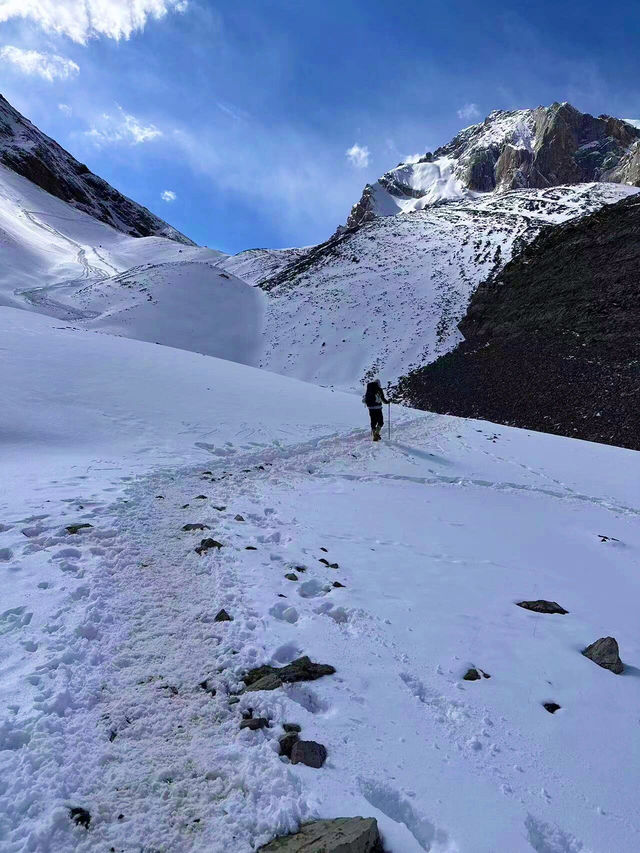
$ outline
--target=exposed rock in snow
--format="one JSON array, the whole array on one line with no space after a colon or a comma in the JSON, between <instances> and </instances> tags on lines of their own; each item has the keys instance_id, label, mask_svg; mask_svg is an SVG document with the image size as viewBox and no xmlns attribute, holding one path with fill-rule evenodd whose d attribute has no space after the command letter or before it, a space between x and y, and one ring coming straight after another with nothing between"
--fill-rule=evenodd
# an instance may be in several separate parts
<instances>
[{"instance_id":1,"label":"exposed rock in snow","mask_svg":"<svg viewBox=\"0 0 640 853\"><path fill-rule=\"evenodd\" d=\"M320 820L308 823L302 826L299 832L285 837L281 837L260 848L260 853L320 853L382 853L382 848L375 819L356 818L338 818L330 820Z\"/></svg>"},{"instance_id":2,"label":"exposed rock in snow","mask_svg":"<svg viewBox=\"0 0 640 853\"><path fill-rule=\"evenodd\" d=\"M568 614L567 610L560 606L557 602L544 600L536 600L534 601L523 601L517 602L517 606L534 612L550 614Z\"/></svg>"},{"instance_id":3,"label":"exposed rock in snow","mask_svg":"<svg viewBox=\"0 0 640 853\"><path fill-rule=\"evenodd\" d=\"M619 655L619 649L617 641L612 636L599 639L585 648L582 652L582 654L600 666L609 670L616 674L622 674L624 667Z\"/></svg>"},{"instance_id":4,"label":"exposed rock in snow","mask_svg":"<svg viewBox=\"0 0 640 853\"><path fill-rule=\"evenodd\" d=\"M292 764L296 764L301 763L307 766L317 769L322 767L327 757L327 751L325 746L315 741L310 741L296 740L292 747L290 756Z\"/></svg>"}]
</instances>

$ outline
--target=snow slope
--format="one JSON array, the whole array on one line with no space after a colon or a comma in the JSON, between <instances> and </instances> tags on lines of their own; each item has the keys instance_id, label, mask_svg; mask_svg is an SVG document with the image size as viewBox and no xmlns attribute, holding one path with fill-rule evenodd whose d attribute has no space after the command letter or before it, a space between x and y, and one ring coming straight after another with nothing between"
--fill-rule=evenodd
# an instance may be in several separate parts
<instances>
[{"instance_id":1,"label":"snow slope","mask_svg":"<svg viewBox=\"0 0 640 853\"><path fill-rule=\"evenodd\" d=\"M457 325L477 284L501 269L518 246L533 239L542 227L578 217L639 191L635 188L616 184L594 183L543 190L521 190L483 196L473 201L451 202L398 216L378 217L354 229L345 230L320 246L310 250L275 274L268 273L269 255L261 269L257 252L251 253L250 268L242 268L243 253L235 257L233 269L259 285L267 292L263 354L259 362L262 367L310 381L342 387L357 387L364 377L377 374L390 381L452 349L461 338ZM220 261L228 268L228 258Z\"/></svg>"},{"instance_id":2,"label":"snow slope","mask_svg":"<svg viewBox=\"0 0 640 853\"><path fill-rule=\"evenodd\" d=\"M231 274L224 273L215 266L223 253L199 247L183 245L161 237L132 238L73 208L0 165L0 242L3 247L3 264L0 273L0 304L28 308L84 327L254 364L259 355L265 296Z\"/></svg>"},{"instance_id":3,"label":"snow slope","mask_svg":"<svg viewBox=\"0 0 640 853\"><path fill-rule=\"evenodd\" d=\"M636 607L640 558L638 454L620 449L441 416L395 409L393 440L371 444L360 399L201 355L78 330L37 314L0 308L6 405L0 411L0 571L4 576L0 637L0 837L3 851L171 850L245 853L310 816L367 815L377 817L389 853L634 853L640 843L636 804L640 767L635 755L640 661ZM302 654L336 667L335 675L269 692L238 693L247 667L285 663ZM329 756L322 770L290 765L276 754L282 722L300 723L303 737L325 743ZM584 645L609 633L619 640L626 673L617 677L579 655ZM521 598L553 598L571 612L563 617L532 614L514 605ZM250 709L271 721L268 729L239 732L240 717ZM67 809L82 806L92 814L89 830L73 825ZM193 549L205 534L219 539L223 549L198 556ZM492 678L468 683L461 677L472 664ZM208 524L206 533L182 531L186 522ZM74 522L94 525L72 536L64 528ZM234 617L232 623L212 621L222 606ZM541 705L549 700L563 707L552 716ZM284 579L295 568L299 581Z\"/></svg>"}]
</instances>

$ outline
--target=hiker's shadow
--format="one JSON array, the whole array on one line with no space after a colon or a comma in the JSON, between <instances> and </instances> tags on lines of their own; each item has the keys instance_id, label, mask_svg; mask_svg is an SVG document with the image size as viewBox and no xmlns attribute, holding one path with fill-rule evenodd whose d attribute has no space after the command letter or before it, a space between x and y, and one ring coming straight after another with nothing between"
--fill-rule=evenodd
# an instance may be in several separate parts
<instances>
[{"instance_id":1,"label":"hiker's shadow","mask_svg":"<svg viewBox=\"0 0 640 853\"><path fill-rule=\"evenodd\" d=\"M452 461L442 456L432 452L412 447L396 441L392 441L388 443L407 454L426 461L443 465L453 465Z\"/></svg>"}]
</instances>

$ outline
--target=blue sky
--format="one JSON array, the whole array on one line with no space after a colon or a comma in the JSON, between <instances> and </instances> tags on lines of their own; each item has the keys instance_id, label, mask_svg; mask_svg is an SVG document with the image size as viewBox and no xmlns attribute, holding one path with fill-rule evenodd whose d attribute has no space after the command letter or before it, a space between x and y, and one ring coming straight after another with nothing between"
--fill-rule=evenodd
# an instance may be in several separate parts
<instances>
[{"instance_id":1,"label":"blue sky","mask_svg":"<svg viewBox=\"0 0 640 853\"><path fill-rule=\"evenodd\" d=\"M346 217L365 184L410 155L433 149L493 109L531 107L566 99L584 111L640 118L640 12L637 2L619 2L608 15L601 2L501 2L469 0L252 0L0 0L0 56L3 94L30 119L100 175L200 243L231 252L254 246L308 245L325 239Z\"/></svg>"}]
</instances>

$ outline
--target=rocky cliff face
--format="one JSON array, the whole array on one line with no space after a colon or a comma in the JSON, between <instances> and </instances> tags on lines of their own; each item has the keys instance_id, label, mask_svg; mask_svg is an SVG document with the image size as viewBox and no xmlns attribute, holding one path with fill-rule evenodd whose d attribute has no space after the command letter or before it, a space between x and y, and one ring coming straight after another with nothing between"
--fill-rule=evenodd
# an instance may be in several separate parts
<instances>
[{"instance_id":1,"label":"rocky cliff face","mask_svg":"<svg viewBox=\"0 0 640 853\"><path fill-rule=\"evenodd\" d=\"M494 111L481 123L462 130L452 141L414 163L404 163L386 173L374 185L367 185L359 202L353 207L347 225L354 226L378 216L418 210L440 202L476 197L480 194L526 188L544 188L558 185L602 181L640 185L640 129L627 121L604 115L597 117L582 113L567 103L556 103L548 107L511 111Z\"/></svg>"},{"instance_id":2,"label":"rocky cliff face","mask_svg":"<svg viewBox=\"0 0 640 853\"><path fill-rule=\"evenodd\" d=\"M510 262L496 279L480 286L472 297L466 314L459 326L466 341L437 361L408 375L399 385L402 398L420 407L640 449L640 197L635 195L586 217L546 231Z\"/></svg>"},{"instance_id":3,"label":"rocky cliff face","mask_svg":"<svg viewBox=\"0 0 640 853\"><path fill-rule=\"evenodd\" d=\"M0 162L56 197L123 232L135 237L161 236L189 245L194 245L191 240L143 207L120 193L105 181L94 174L53 140L42 133L9 104L7 100L0 96Z\"/></svg>"}]
</instances>

